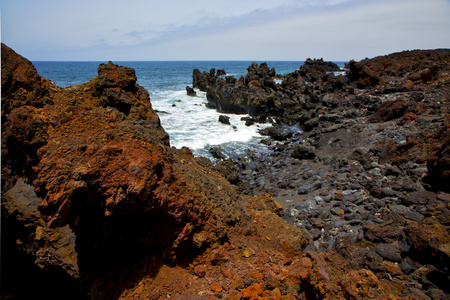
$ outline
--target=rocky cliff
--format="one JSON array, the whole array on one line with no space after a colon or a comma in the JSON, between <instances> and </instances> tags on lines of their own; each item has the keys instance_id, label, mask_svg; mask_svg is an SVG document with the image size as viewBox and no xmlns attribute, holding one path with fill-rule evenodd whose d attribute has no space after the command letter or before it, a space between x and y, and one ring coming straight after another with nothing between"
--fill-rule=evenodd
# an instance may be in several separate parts
<instances>
[{"instance_id":1,"label":"rocky cliff","mask_svg":"<svg viewBox=\"0 0 450 300\"><path fill-rule=\"evenodd\" d=\"M289 224L283 218L284 210L267 192L240 192L243 188L232 184L220 172L221 168L204 159L194 158L189 150L171 148L169 139L151 105L148 92L136 83L136 77L133 69L111 63L99 65L97 77L84 84L61 88L40 77L31 63L2 43L2 296L27 299L31 297L89 299L259 299L363 299L367 298L392 299L410 295L411 290L404 281L389 280L378 274L372 264L354 263L342 246L328 251L317 251L309 246L305 231ZM448 263L446 248L448 237L442 226L430 221L424 224L408 223L403 232L408 239L412 258L430 253L430 264ZM258 92L273 72L262 66L254 66L258 79L243 78L243 84L255 85ZM440 148L430 163L430 169L440 170L447 148ZM401 276L394 264L382 264L374 257L373 263L389 268L392 276ZM376 238L385 227L366 227ZM397 231L389 231L380 238L389 238Z\"/></svg>"}]
</instances>

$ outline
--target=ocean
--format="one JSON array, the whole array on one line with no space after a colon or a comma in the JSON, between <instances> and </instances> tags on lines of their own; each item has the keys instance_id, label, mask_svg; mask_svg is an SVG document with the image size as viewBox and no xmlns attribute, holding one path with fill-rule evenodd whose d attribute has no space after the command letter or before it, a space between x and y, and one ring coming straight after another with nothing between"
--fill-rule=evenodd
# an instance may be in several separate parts
<instances>
[{"instance_id":1,"label":"ocean","mask_svg":"<svg viewBox=\"0 0 450 300\"><path fill-rule=\"evenodd\" d=\"M245 122L240 119L246 115L222 114L229 117L231 125L222 124L218 120L221 114L205 106L206 94L197 90L197 97L187 96L186 86L192 86L192 74L194 69L208 72L212 68L225 70L227 74L237 78L247 73L247 69L253 61L121 61L114 61L115 64L135 68L138 83L149 91L152 105L159 115L163 126L170 136L170 145L179 148L184 146L191 149L195 156L204 156L212 159L212 155L208 149L219 146L225 156L234 158L250 150L265 152L267 147L259 142L263 137L257 132L269 124L259 124L251 126L245 126ZM40 75L51 80L57 85L63 87L84 83L96 76L99 64L107 62L80 62L34 61L33 63ZM287 61L267 61L269 68L274 67L277 74L286 75L300 68L303 62ZM346 62L337 62L342 67Z\"/></svg>"}]
</instances>

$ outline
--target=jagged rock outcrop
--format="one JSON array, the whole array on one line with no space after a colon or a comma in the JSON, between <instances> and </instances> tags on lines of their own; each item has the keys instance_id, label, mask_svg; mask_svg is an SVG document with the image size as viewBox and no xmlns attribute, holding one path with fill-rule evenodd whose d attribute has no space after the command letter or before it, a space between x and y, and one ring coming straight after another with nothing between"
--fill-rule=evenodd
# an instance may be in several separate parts
<instances>
[{"instance_id":1,"label":"jagged rock outcrop","mask_svg":"<svg viewBox=\"0 0 450 300\"><path fill-rule=\"evenodd\" d=\"M275 84L276 73L274 68L270 69L266 63L253 63L247 68L248 73L238 79L228 76L224 79L214 76L214 68L209 72L200 72L197 68L193 73L193 85L207 93L208 107L213 108L221 112L241 114L248 114L262 122L273 122L292 125L296 124L302 124L316 117L314 110L319 111L321 107L320 94L342 90L345 83L341 76L335 76L332 71L340 70L338 66L330 62L326 62L322 59L314 60L308 59L300 69L284 77L281 84Z\"/></svg>"},{"instance_id":2,"label":"jagged rock outcrop","mask_svg":"<svg viewBox=\"0 0 450 300\"><path fill-rule=\"evenodd\" d=\"M2 82L2 120L2 192L4 219L17 233L13 240L19 242L18 251L26 252L36 260L38 266L44 269L59 269L68 282L77 282L92 298L105 297L106 283L101 280L110 272L119 272L126 265L152 255L160 256L161 262L177 262L193 247L199 249L227 238L226 224L236 223L249 218L239 197L230 187L222 187L221 196L215 195L223 179L218 175L206 175L188 150L176 150L169 148L168 135L161 126L156 112L152 110L147 90L136 84L135 70L110 63L100 65L97 77L85 84L61 89L40 78L30 63L2 44L2 73L5 79L13 77L8 70L25 69L24 74L31 74L31 83L22 78L24 86L39 85L28 91L48 90L49 104L32 106L33 102L15 103L21 97L8 86L18 85L13 81ZM221 204L238 209L231 215L227 213L227 221L222 224ZM8 64L18 60L23 64L13 69ZM208 197L198 190L208 190ZM221 217L211 214L213 208ZM16 154L17 149L25 149L22 153ZM185 166L194 164L193 168Z\"/></svg>"},{"instance_id":3,"label":"jagged rock outcrop","mask_svg":"<svg viewBox=\"0 0 450 300\"><path fill-rule=\"evenodd\" d=\"M134 70L111 63L99 65L97 77L86 83L62 89L37 74L32 64L2 44L2 285L3 293L10 296L84 299L150 298L155 299L197 297L201 295L212 298L260 296L322 298L364 297L374 295L397 297L401 288L395 289L374 277L370 270L356 269L348 273L350 267L335 252L321 253L304 251L306 240L301 230L290 225L282 219L282 209L269 194L242 196L231 182L238 181L228 163L216 167L226 178L201 159L194 158L189 150L170 148L168 137L151 105L148 92L137 84ZM353 283L371 282L363 291Z\"/></svg>"},{"instance_id":4,"label":"jagged rock outcrop","mask_svg":"<svg viewBox=\"0 0 450 300\"><path fill-rule=\"evenodd\" d=\"M225 80L215 75L215 69L211 69L209 73L205 72L201 73L197 68L193 72L193 86L207 93L208 107L216 109L220 112L242 114L249 114L253 116L264 116L272 114L268 112L278 110L277 105L277 96L274 89L275 85L272 78L275 74L275 70L268 68L267 64L263 63L260 65L253 63L248 69L247 75L238 79L228 76Z\"/></svg>"},{"instance_id":5,"label":"jagged rock outcrop","mask_svg":"<svg viewBox=\"0 0 450 300\"><path fill-rule=\"evenodd\" d=\"M395 53L389 55L376 57L371 59L367 59L359 62L352 61L348 63L349 70L348 75L350 81L354 82L360 88L374 87L378 85L387 86L387 91L394 91L399 89L393 87L392 81L393 77L401 77L403 82L400 84L403 89L408 80L417 83L427 83L447 76L448 68L444 62L448 61L450 53L447 49L438 49L434 50L420 50L406 51Z\"/></svg>"},{"instance_id":6,"label":"jagged rock outcrop","mask_svg":"<svg viewBox=\"0 0 450 300\"><path fill-rule=\"evenodd\" d=\"M186 91L188 96L196 97L197 95L194 89L189 86L186 86Z\"/></svg>"},{"instance_id":7,"label":"jagged rock outcrop","mask_svg":"<svg viewBox=\"0 0 450 300\"><path fill-rule=\"evenodd\" d=\"M340 70L339 66L332 62L327 62L322 59L324 58L311 60L309 57L300 68L300 75L304 78L309 82L321 81L328 72L335 72Z\"/></svg>"}]
</instances>

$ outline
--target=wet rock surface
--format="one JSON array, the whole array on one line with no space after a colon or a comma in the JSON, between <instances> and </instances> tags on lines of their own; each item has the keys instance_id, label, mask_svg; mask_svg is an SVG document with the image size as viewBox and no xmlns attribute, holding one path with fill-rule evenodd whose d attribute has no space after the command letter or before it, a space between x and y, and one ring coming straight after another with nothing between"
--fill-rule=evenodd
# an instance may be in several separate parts
<instances>
[{"instance_id":1,"label":"wet rock surface","mask_svg":"<svg viewBox=\"0 0 450 300\"><path fill-rule=\"evenodd\" d=\"M84 84L63 89L40 77L30 62L2 44L2 296L90 299L315 299L382 299L421 298L444 299L448 297L450 200L446 178L448 174L447 150L449 77L448 51L412 52L358 63L357 75L341 77L322 71L325 63L313 60L308 68L287 75L281 84L274 85L275 71L264 64L250 66L248 77L219 79L215 70L204 74L194 71L194 87L207 89L216 96L215 105L250 112L252 121L274 120L279 124L265 143L270 151L261 154L250 152L234 160L220 160L221 149L212 149L220 161L215 164L204 158L195 158L188 149L171 149L169 139L149 101L148 92L137 84L134 70L111 63L99 65L97 77ZM219 94L245 95L242 103L219 100ZM400 107L381 104L399 99ZM374 87L370 76L381 78ZM421 57L416 66L410 56ZM305 82L308 75L316 81ZM378 112L381 118L370 118Z\"/></svg>"}]
</instances>

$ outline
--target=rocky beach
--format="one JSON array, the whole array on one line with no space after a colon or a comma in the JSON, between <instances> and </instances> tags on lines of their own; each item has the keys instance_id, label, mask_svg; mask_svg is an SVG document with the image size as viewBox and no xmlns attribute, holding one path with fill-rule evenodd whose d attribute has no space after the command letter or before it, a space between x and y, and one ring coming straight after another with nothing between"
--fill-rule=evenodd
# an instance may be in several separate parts
<instances>
[{"instance_id":1,"label":"rocky beach","mask_svg":"<svg viewBox=\"0 0 450 300\"><path fill-rule=\"evenodd\" d=\"M194 156L188 148L177 149L170 146L169 138L152 106L148 91L139 85L133 69L111 63L99 65L97 76L86 83L63 88L38 75L32 63L2 43L2 293L4 299L26 299L33 297L76 299L449 299L450 253L450 49L408 51L348 63L344 75L335 64L319 59L309 59L295 72L283 77L265 63L249 65L247 75L237 78L226 75L226 70L203 72L193 70L193 88L206 92L209 107L224 113L250 114L244 121L249 127L262 122L274 124L261 132L270 151L264 154L250 151L232 160L222 156L219 149L214 149L216 161Z\"/></svg>"}]
</instances>

